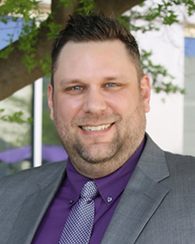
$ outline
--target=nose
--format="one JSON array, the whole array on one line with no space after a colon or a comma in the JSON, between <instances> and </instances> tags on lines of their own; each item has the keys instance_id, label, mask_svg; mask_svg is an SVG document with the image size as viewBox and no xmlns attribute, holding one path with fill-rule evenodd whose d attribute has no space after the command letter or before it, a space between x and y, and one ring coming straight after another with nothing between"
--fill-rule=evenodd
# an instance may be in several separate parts
<instances>
[{"instance_id":1,"label":"nose","mask_svg":"<svg viewBox=\"0 0 195 244\"><path fill-rule=\"evenodd\" d=\"M93 89L89 89L89 90L86 95L85 98L84 102L83 107L84 112L89 113L96 114L94 113L99 113L103 112L107 108L105 95L100 91L102 90Z\"/></svg>"}]
</instances>

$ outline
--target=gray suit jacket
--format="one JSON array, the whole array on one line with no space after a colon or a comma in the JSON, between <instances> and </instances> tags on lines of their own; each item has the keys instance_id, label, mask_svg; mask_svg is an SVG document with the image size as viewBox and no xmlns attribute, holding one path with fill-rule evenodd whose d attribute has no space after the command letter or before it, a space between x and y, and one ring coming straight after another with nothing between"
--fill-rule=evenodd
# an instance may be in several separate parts
<instances>
[{"instance_id":1,"label":"gray suit jacket","mask_svg":"<svg viewBox=\"0 0 195 244\"><path fill-rule=\"evenodd\" d=\"M129 181L103 238L101 244L130 244L134 243L139 244L190 244L195 243L195 158L171 154L163 151L148 137L146 145L141 157ZM42 218L63 179L65 172L65 162L59 162L20 172L14 175L0 179L0 244L30 244Z\"/></svg>"}]
</instances>

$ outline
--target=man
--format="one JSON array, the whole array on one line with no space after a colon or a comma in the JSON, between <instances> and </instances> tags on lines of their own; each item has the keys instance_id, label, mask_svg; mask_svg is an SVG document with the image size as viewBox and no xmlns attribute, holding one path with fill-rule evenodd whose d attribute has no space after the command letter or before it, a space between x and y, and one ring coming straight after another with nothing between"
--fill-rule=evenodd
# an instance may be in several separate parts
<instances>
[{"instance_id":1,"label":"man","mask_svg":"<svg viewBox=\"0 0 195 244\"><path fill-rule=\"evenodd\" d=\"M68 161L55 163L18 173L0 180L0 234L0 244L77 243L92 243L115 244L122 243L151 244L194 243L195 215L195 179L194 175L195 161L194 157L187 157L176 155L162 151L145 133L146 118L145 113L149 112L150 86L149 77L142 72L138 48L134 38L125 28L114 19L105 18L104 15L83 17L78 15L70 18L66 27L55 40L52 52L52 81L48 88L48 102L51 112L50 116L54 123L61 141L69 156ZM93 183L97 191L92 199L86 203L95 208L88 217L93 219L91 227L83 228L86 220L71 229L71 219L80 206L83 188L88 182ZM72 230L78 239L88 234L88 241L72 241L65 240ZM88 209L84 216L90 212Z\"/></svg>"}]
</instances>

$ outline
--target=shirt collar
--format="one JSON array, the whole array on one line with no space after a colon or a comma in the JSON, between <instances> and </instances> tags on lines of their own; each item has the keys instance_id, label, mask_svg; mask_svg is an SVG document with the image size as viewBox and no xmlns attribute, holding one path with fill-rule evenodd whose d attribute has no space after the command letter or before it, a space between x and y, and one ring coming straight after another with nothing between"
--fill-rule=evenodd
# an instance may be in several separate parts
<instances>
[{"instance_id":1,"label":"shirt collar","mask_svg":"<svg viewBox=\"0 0 195 244\"><path fill-rule=\"evenodd\" d=\"M122 193L126 186L129 180L138 161L141 155L145 142L145 138L135 152L125 163L124 165L117 170L111 174L99 179L96 179L95 182L97 186L99 192L104 201L108 206L110 202L110 201L114 202L118 196Z\"/></svg>"},{"instance_id":2,"label":"shirt collar","mask_svg":"<svg viewBox=\"0 0 195 244\"><path fill-rule=\"evenodd\" d=\"M110 201L114 202L117 197L122 193L125 188L132 173L140 157L145 144L146 139L144 137L144 139L138 148L132 156L126 161L124 165L117 170L111 174L106 176L105 177L94 180L97 186L99 192L102 198L107 205L109 205ZM67 174L67 178L66 179L68 184L70 188L70 199L73 200L72 204L74 204L79 198L80 193L83 186L87 181L92 180L80 174L79 174L73 166L69 158L68 157L66 170Z\"/></svg>"},{"instance_id":3,"label":"shirt collar","mask_svg":"<svg viewBox=\"0 0 195 244\"><path fill-rule=\"evenodd\" d=\"M67 173L66 184L68 184L70 189L70 198L73 202L73 203L77 201L79 198L81 190L85 183L90 180L90 179L78 173L72 164L69 158L68 157L66 171Z\"/></svg>"}]
</instances>

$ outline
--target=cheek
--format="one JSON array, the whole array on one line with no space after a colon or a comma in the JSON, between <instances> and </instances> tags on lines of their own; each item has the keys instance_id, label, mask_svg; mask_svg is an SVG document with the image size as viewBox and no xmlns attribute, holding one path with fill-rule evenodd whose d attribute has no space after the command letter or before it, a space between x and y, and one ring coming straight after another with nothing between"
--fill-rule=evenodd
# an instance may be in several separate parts
<instances>
[{"instance_id":1,"label":"cheek","mask_svg":"<svg viewBox=\"0 0 195 244\"><path fill-rule=\"evenodd\" d=\"M54 104L55 112L59 118L63 118L64 121L67 121L72 119L79 113L81 106L81 101L80 103L77 99L67 98L66 98L62 96L58 96L58 98L54 100Z\"/></svg>"},{"instance_id":2,"label":"cheek","mask_svg":"<svg viewBox=\"0 0 195 244\"><path fill-rule=\"evenodd\" d=\"M108 101L113 110L114 111L119 114L126 117L128 115L133 111L137 103L138 99L135 95L128 91L123 92L119 93L118 93L114 96L112 98L108 99Z\"/></svg>"}]
</instances>

